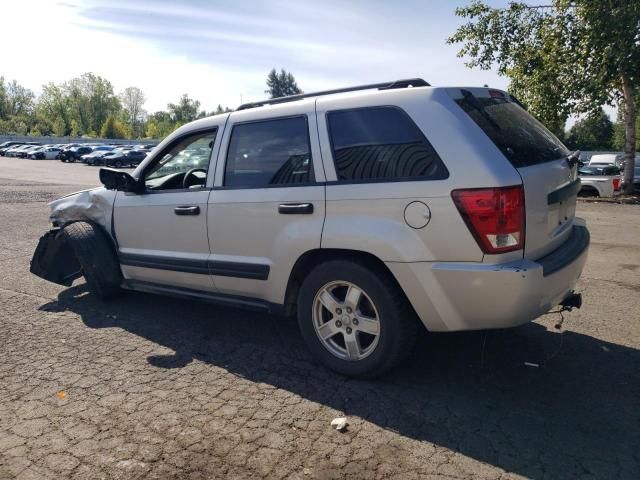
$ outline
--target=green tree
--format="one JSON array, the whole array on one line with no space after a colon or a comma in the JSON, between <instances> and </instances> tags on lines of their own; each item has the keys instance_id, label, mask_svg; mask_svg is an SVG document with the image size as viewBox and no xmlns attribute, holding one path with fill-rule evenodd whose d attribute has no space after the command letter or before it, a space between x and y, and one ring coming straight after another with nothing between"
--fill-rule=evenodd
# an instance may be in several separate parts
<instances>
[{"instance_id":1,"label":"green tree","mask_svg":"<svg viewBox=\"0 0 640 480\"><path fill-rule=\"evenodd\" d=\"M18 135L24 136L27 135L28 131L28 127L26 123L22 120L16 120L18 121L14 121L13 131Z\"/></svg>"},{"instance_id":2,"label":"green tree","mask_svg":"<svg viewBox=\"0 0 640 480\"><path fill-rule=\"evenodd\" d=\"M624 113L622 108L618 109L616 122L614 124L613 129L614 129L612 146L616 150L623 150L625 145L625 133L626 129L624 119ZM637 141L640 139L640 115L637 115L635 133L636 131L636 152L640 151L640 142ZM636 97L636 105L640 105L640 90Z\"/></svg>"},{"instance_id":3,"label":"green tree","mask_svg":"<svg viewBox=\"0 0 640 480\"><path fill-rule=\"evenodd\" d=\"M145 114L143 107L146 100L145 96L141 89L137 87L128 87L118 96L123 107L123 113L133 137L137 136L138 127L142 125L143 115Z\"/></svg>"},{"instance_id":4,"label":"green tree","mask_svg":"<svg viewBox=\"0 0 640 480\"><path fill-rule=\"evenodd\" d=\"M170 114L165 111L157 111L148 117L147 122L146 133L147 137L157 139L163 138L170 134L180 125L173 121Z\"/></svg>"},{"instance_id":5,"label":"green tree","mask_svg":"<svg viewBox=\"0 0 640 480\"><path fill-rule=\"evenodd\" d=\"M92 73L86 73L67 82L62 87L69 103L70 116L78 122L80 132L99 131L108 117L117 115L121 109L121 105L118 99L114 94L113 86L109 81Z\"/></svg>"},{"instance_id":6,"label":"green tree","mask_svg":"<svg viewBox=\"0 0 640 480\"><path fill-rule=\"evenodd\" d=\"M76 137L80 135L79 127L78 123L76 119L72 119L71 122L69 135L73 137Z\"/></svg>"},{"instance_id":7,"label":"green tree","mask_svg":"<svg viewBox=\"0 0 640 480\"><path fill-rule=\"evenodd\" d=\"M60 137L65 136L66 132L66 126L64 121L61 117L57 117L59 118L55 119L52 128L53 132L55 135Z\"/></svg>"},{"instance_id":8,"label":"green tree","mask_svg":"<svg viewBox=\"0 0 640 480\"><path fill-rule=\"evenodd\" d=\"M22 135L26 135L35 122L35 96L33 92L19 84L16 80L6 83L4 77L0 77L0 118L3 122L2 129L5 133L12 133Z\"/></svg>"},{"instance_id":9,"label":"green tree","mask_svg":"<svg viewBox=\"0 0 640 480\"><path fill-rule=\"evenodd\" d=\"M498 72L511 80L510 90L526 104L543 122L556 131L569 114L596 114L602 105L619 101L624 115L626 164L624 176L627 191L633 188L632 182L636 144L635 126L637 117L636 102L640 72L640 50L637 36L640 23L640 2L636 0L551 0L538 8L521 2L509 4L507 8L492 8L477 0L466 7L456 9L456 15L470 20L457 30L447 42L463 44L458 56L469 57L468 66L489 69L497 65Z\"/></svg>"},{"instance_id":10,"label":"green tree","mask_svg":"<svg viewBox=\"0 0 640 480\"><path fill-rule=\"evenodd\" d=\"M125 127L122 122L121 122L113 116L109 115L105 121L100 131L100 135L102 138L119 139L127 138L128 133Z\"/></svg>"},{"instance_id":11,"label":"green tree","mask_svg":"<svg viewBox=\"0 0 640 480\"><path fill-rule=\"evenodd\" d=\"M216 115L224 113L228 113L233 111L233 109L226 107L223 108L221 104L218 104L218 105L215 111L211 112L210 116L211 115Z\"/></svg>"},{"instance_id":12,"label":"green tree","mask_svg":"<svg viewBox=\"0 0 640 480\"><path fill-rule=\"evenodd\" d=\"M20 85L14 80L6 85L6 90L5 97L7 116L28 116L33 113L35 95L32 91Z\"/></svg>"},{"instance_id":13,"label":"green tree","mask_svg":"<svg viewBox=\"0 0 640 480\"><path fill-rule=\"evenodd\" d=\"M71 122L70 104L69 99L62 87L51 83L43 85L41 94L38 100L36 110L38 117L50 122L55 133L59 136L64 136L67 132L67 127Z\"/></svg>"},{"instance_id":14,"label":"green tree","mask_svg":"<svg viewBox=\"0 0 640 480\"><path fill-rule=\"evenodd\" d=\"M268 89L264 92L270 95L270 98L276 98L304 93L298 86L294 76L282 68L279 74L274 67L268 74L266 82Z\"/></svg>"},{"instance_id":15,"label":"green tree","mask_svg":"<svg viewBox=\"0 0 640 480\"><path fill-rule=\"evenodd\" d=\"M147 124L146 133L146 137L148 138L155 139L159 138L158 128L156 123L153 121L149 121Z\"/></svg>"},{"instance_id":16,"label":"green tree","mask_svg":"<svg viewBox=\"0 0 640 480\"><path fill-rule=\"evenodd\" d=\"M4 77L0 75L0 120L8 118L7 90Z\"/></svg>"},{"instance_id":17,"label":"green tree","mask_svg":"<svg viewBox=\"0 0 640 480\"><path fill-rule=\"evenodd\" d=\"M177 103L169 103L167 107L170 116L173 121L181 125L192 121L197 118L200 107L200 101L192 99L185 93L181 97Z\"/></svg>"},{"instance_id":18,"label":"green tree","mask_svg":"<svg viewBox=\"0 0 640 480\"><path fill-rule=\"evenodd\" d=\"M569 131L565 141L566 145L572 149L583 150L608 150L612 148L613 132L613 124L607 115L601 108L596 116L589 116L576 122Z\"/></svg>"}]
</instances>

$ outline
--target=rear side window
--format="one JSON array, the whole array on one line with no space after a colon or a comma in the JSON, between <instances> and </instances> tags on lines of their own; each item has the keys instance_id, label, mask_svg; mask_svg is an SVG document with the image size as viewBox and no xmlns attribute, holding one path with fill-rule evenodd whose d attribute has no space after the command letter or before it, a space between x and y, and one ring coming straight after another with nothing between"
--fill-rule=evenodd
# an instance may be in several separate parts
<instances>
[{"instance_id":1,"label":"rear side window","mask_svg":"<svg viewBox=\"0 0 640 480\"><path fill-rule=\"evenodd\" d=\"M500 150L513 166L517 168L530 166L560 159L567 156L570 152L553 134L515 102L510 100L500 92L494 97L484 97L476 96L467 90L461 90L462 98L457 98L456 102L484 132Z\"/></svg>"},{"instance_id":2,"label":"rear side window","mask_svg":"<svg viewBox=\"0 0 640 480\"><path fill-rule=\"evenodd\" d=\"M328 126L338 181L397 180L435 180L448 178L448 171L431 145L408 115L399 108L387 106L335 111L327 113Z\"/></svg>"},{"instance_id":3,"label":"rear side window","mask_svg":"<svg viewBox=\"0 0 640 480\"><path fill-rule=\"evenodd\" d=\"M234 125L229 145L225 170L224 185L232 187L262 187L284 185L306 184L314 181L307 122L305 116L286 118Z\"/></svg>"}]
</instances>

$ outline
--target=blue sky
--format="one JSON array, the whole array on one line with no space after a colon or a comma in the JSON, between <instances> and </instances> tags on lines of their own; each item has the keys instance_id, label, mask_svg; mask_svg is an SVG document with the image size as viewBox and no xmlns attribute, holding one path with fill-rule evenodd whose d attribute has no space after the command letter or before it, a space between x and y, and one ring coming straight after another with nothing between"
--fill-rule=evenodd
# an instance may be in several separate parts
<instances>
[{"instance_id":1,"label":"blue sky","mask_svg":"<svg viewBox=\"0 0 640 480\"><path fill-rule=\"evenodd\" d=\"M23 0L3 5L3 27L0 31L0 75L16 80L37 92L46 81L61 82L90 70L111 80L117 92L133 85L142 88L147 97L146 109L151 112L164 107L184 93L198 99L208 111L219 103L235 108L242 101L264 98L265 78L271 67L287 69L295 75L301 88L307 91L420 76L435 85L489 85L505 89L507 81L491 71L469 70L456 55L457 47L446 45L445 40L462 21L454 15L454 8L469 1L408 0L404 1L327 0L312 2L289 0L254 1L206 0L163 1L159 0ZM504 6L507 1L490 1L493 6Z\"/></svg>"}]
</instances>

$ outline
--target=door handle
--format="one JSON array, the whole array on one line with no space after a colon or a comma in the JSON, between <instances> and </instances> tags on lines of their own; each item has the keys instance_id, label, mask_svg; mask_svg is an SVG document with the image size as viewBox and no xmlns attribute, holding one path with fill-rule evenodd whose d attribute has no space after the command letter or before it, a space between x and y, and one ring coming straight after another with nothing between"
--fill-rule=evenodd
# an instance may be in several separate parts
<instances>
[{"instance_id":1,"label":"door handle","mask_svg":"<svg viewBox=\"0 0 640 480\"><path fill-rule=\"evenodd\" d=\"M279 204L278 211L280 214L313 214L314 210L313 204L309 203L287 203L283 204Z\"/></svg>"},{"instance_id":2,"label":"door handle","mask_svg":"<svg viewBox=\"0 0 640 480\"><path fill-rule=\"evenodd\" d=\"M199 215L200 211L200 207L198 206L179 206L174 209L174 213L177 215L181 216L192 215Z\"/></svg>"}]
</instances>

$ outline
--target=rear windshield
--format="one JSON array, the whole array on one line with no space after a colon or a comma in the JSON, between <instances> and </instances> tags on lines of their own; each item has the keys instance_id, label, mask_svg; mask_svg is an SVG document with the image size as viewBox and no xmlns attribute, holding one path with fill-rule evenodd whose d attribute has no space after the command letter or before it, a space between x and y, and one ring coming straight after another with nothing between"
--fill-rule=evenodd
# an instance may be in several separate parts
<instances>
[{"instance_id":1,"label":"rear windshield","mask_svg":"<svg viewBox=\"0 0 640 480\"><path fill-rule=\"evenodd\" d=\"M554 135L516 103L505 96L487 97L475 96L469 91L461 89L462 97L455 100L458 104L486 134L501 151L515 168L524 167L560 159L567 156L570 152Z\"/></svg>"}]
</instances>

